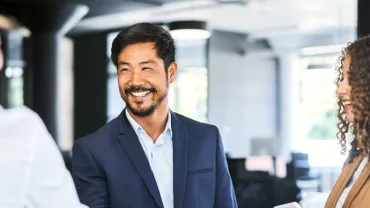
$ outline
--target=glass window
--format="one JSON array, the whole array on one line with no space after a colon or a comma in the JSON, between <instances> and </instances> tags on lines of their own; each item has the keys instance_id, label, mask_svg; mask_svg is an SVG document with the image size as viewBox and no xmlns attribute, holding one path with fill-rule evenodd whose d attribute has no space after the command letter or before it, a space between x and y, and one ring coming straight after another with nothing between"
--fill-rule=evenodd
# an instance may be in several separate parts
<instances>
[{"instance_id":1,"label":"glass window","mask_svg":"<svg viewBox=\"0 0 370 208\"><path fill-rule=\"evenodd\" d=\"M303 57L302 62L303 66L302 81L301 79L302 89L302 103L305 114L306 121L308 126L307 137L309 139L329 140L336 139L336 135L337 129L336 125L338 120L336 116L336 98L335 93L336 87L335 82L337 75L335 68L335 64L340 54L338 54Z\"/></svg>"},{"instance_id":2,"label":"glass window","mask_svg":"<svg viewBox=\"0 0 370 208\"><path fill-rule=\"evenodd\" d=\"M207 40L182 40L180 41L176 41L177 49L177 53L178 73L175 81L171 87L170 94L170 108L181 114L201 122L207 122L208 96L208 79L207 56Z\"/></svg>"},{"instance_id":3,"label":"glass window","mask_svg":"<svg viewBox=\"0 0 370 208\"><path fill-rule=\"evenodd\" d=\"M8 79L8 104L7 108L13 108L22 106L24 101L23 98L23 69L19 67L7 67L5 70L5 74Z\"/></svg>"},{"instance_id":4,"label":"glass window","mask_svg":"<svg viewBox=\"0 0 370 208\"><path fill-rule=\"evenodd\" d=\"M108 44L107 45L107 57L108 61L107 74L108 72L107 88L108 92L107 93L107 117L108 121L112 120L113 119L120 114L122 110L125 106L125 102L121 98L118 86L116 67L113 64L110 59L110 53L111 45L118 32L113 32L115 33L110 33L107 37Z\"/></svg>"},{"instance_id":5,"label":"glass window","mask_svg":"<svg viewBox=\"0 0 370 208\"><path fill-rule=\"evenodd\" d=\"M335 45L337 46L320 47L303 50L303 55L301 60L302 68L301 84L302 88L301 101L303 112L302 122L305 127L306 133L306 140L304 148L309 155L310 165L316 167L342 167L344 161L347 155L340 155L340 146L336 135L338 130L337 127L338 120L337 115L337 99L335 93L337 87L335 83L338 75L336 70L338 58L341 54L341 49L345 45Z\"/></svg>"}]
</instances>

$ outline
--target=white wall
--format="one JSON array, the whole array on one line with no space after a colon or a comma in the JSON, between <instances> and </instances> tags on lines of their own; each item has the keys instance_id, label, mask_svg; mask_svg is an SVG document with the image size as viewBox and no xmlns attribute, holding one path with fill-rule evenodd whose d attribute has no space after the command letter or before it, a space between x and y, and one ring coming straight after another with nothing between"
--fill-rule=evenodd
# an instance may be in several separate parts
<instances>
[{"instance_id":1,"label":"white wall","mask_svg":"<svg viewBox=\"0 0 370 208\"><path fill-rule=\"evenodd\" d=\"M276 64L275 60L270 54L260 53L241 54L237 52L236 48L228 47L232 45L237 46L241 43L232 43L236 37L219 37L214 33L210 42L209 63L209 109L208 114L209 122L218 126L222 134L225 147L225 151L229 152L232 157L244 157L250 155L250 138L275 138L277 130L276 123L277 110L276 99ZM222 45L230 48L220 47L220 43L224 41L226 45Z\"/></svg>"}]
</instances>

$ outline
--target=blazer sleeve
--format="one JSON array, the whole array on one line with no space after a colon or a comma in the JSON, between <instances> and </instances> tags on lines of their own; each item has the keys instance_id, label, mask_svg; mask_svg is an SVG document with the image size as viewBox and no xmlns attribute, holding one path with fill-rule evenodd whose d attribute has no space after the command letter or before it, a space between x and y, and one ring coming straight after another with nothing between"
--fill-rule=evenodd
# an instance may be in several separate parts
<instances>
[{"instance_id":1,"label":"blazer sleeve","mask_svg":"<svg viewBox=\"0 0 370 208\"><path fill-rule=\"evenodd\" d=\"M87 145L80 141L76 141L73 148L72 163L72 174L79 198L82 203L85 204L91 208L109 208L109 200L107 184L106 178L101 169L97 165L92 153L89 149Z\"/></svg>"},{"instance_id":2,"label":"blazer sleeve","mask_svg":"<svg viewBox=\"0 0 370 208\"><path fill-rule=\"evenodd\" d=\"M216 156L216 189L215 204L215 208L236 208L238 207L235 195L234 189L230 175L227 163L221 136L217 127L215 127L217 132Z\"/></svg>"}]
</instances>

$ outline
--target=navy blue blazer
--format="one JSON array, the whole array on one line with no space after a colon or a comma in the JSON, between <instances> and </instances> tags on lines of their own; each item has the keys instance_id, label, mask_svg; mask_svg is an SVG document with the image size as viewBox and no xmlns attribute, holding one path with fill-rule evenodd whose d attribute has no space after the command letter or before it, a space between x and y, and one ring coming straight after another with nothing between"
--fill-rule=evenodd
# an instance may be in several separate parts
<instances>
[{"instance_id":1,"label":"navy blue blazer","mask_svg":"<svg viewBox=\"0 0 370 208\"><path fill-rule=\"evenodd\" d=\"M126 116L124 110L118 117L94 133L77 140L73 146L72 174L80 200L91 208L163 208L161 197L153 174L146 156L138 139ZM236 198L228 169L220 135L217 127L195 121L171 111L171 122L173 136L174 208L237 208Z\"/></svg>"}]
</instances>

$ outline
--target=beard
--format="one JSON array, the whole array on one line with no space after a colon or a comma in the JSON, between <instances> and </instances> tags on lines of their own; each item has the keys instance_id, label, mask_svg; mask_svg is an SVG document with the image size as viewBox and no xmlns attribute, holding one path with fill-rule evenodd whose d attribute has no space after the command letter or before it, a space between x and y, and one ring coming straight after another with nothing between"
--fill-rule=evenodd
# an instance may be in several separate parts
<instances>
[{"instance_id":1,"label":"beard","mask_svg":"<svg viewBox=\"0 0 370 208\"><path fill-rule=\"evenodd\" d=\"M121 92L121 96L124 101L125 101L127 109L131 111L135 116L142 117L146 117L152 115L156 109L163 101L167 96L168 94L168 84L167 87L164 93L162 94L158 94L162 91L160 91L153 87L137 86L132 86L128 88L124 89L124 93ZM134 96L130 93L135 92L139 92L148 91L152 94L151 104L147 107L141 106L145 103L142 101L132 101L130 104L129 97L130 96ZM149 102L151 101L147 101L145 102Z\"/></svg>"}]
</instances>

